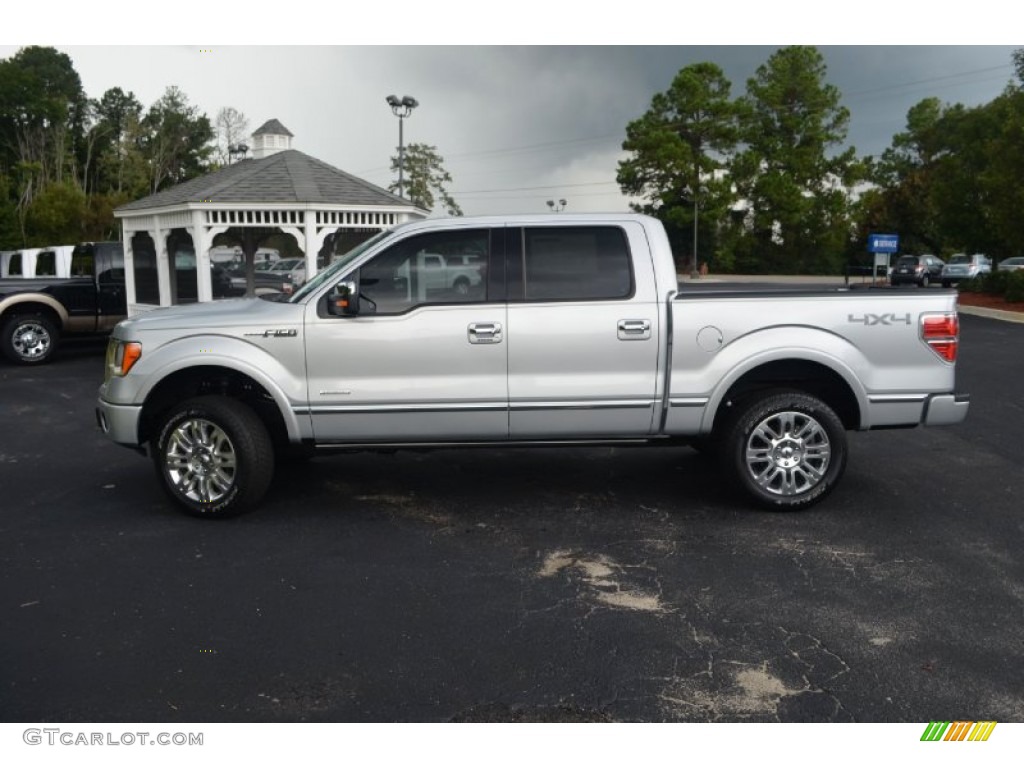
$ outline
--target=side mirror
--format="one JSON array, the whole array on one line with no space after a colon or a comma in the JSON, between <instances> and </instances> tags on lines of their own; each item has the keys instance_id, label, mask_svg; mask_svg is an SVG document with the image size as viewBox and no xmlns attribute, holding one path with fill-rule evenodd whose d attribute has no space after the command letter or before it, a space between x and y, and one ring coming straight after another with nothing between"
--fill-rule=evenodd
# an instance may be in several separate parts
<instances>
[{"instance_id":1,"label":"side mirror","mask_svg":"<svg viewBox=\"0 0 1024 768\"><path fill-rule=\"evenodd\" d=\"M359 298L358 283L353 279L339 282L328 296L327 310L330 315L347 317L359 315Z\"/></svg>"}]
</instances>

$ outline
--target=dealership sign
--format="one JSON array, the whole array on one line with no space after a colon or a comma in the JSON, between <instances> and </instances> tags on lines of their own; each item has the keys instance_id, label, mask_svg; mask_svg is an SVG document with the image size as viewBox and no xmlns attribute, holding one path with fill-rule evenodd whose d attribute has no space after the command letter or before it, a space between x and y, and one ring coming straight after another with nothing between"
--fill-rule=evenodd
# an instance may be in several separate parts
<instances>
[{"instance_id":1,"label":"dealership sign","mask_svg":"<svg viewBox=\"0 0 1024 768\"><path fill-rule=\"evenodd\" d=\"M899 248L899 238L898 234L870 234L868 237L868 251L872 253L885 253L889 254L898 252Z\"/></svg>"}]
</instances>

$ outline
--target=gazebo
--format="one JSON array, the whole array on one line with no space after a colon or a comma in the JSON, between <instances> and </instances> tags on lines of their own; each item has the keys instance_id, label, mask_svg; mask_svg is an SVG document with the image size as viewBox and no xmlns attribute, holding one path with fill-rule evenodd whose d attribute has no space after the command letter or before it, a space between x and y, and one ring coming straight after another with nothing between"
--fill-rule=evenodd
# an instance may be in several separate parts
<instances>
[{"instance_id":1,"label":"gazebo","mask_svg":"<svg viewBox=\"0 0 1024 768\"><path fill-rule=\"evenodd\" d=\"M381 188L291 148L292 134L278 120L270 120L252 134L254 157L241 160L222 169L120 207L113 214L122 222L128 310L129 315L186 301L211 301L214 297L209 252L219 234L221 243L239 246L245 257L248 293L252 294L255 251L274 234L289 234L305 256L307 278L316 274L318 256L344 252L378 231L412 219L426 218L428 212Z\"/></svg>"}]
</instances>

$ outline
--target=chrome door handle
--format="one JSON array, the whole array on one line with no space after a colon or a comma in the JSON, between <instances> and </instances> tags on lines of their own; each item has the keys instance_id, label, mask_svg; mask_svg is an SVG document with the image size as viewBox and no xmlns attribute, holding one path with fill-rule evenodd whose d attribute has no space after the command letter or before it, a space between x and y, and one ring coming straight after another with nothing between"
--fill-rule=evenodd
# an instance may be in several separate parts
<instances>
[{"instance_id":1,"label":"chrome door handle","mask_svg":"<svg viewBox=\"0 0 1024 768\"><path fill-rule=\"evenodd\" d=\"M644 319L625 319L618 321L618 338L621 340L646 340L651 338L651 321Z\"/></svg>"},{"instance_id":2,"label":"chrome door handle","mask_svg":"<svg viewBox=\"0 0 1024 768\"><path fill-rule=\"evenodd\" d=\"M502 328L500 323L473 323L468 326L468 339L470 344L487 344L500 343L502 340Z\"/></svg>"}]
</instances>

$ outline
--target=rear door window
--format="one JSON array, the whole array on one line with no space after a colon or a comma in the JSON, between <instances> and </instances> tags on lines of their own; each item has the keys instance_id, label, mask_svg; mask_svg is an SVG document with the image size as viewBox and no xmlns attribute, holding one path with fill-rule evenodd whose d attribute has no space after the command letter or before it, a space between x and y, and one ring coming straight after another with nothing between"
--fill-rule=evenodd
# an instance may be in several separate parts
<instances>
[{"instance_id":1,"label":"rear door window","mask_svg":"<svg viewBox=\"0 0 1024 768\"><path fill-rule=\"evenodd\" d=\"M611 226L576 226L572 227L546 227L526 228L524 237L522 275L525 301L555 301L625 299L633 295L634 283L631 260L624 232L620 228Z\"/></svg>"}]
</instances>

